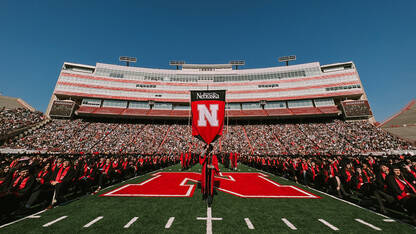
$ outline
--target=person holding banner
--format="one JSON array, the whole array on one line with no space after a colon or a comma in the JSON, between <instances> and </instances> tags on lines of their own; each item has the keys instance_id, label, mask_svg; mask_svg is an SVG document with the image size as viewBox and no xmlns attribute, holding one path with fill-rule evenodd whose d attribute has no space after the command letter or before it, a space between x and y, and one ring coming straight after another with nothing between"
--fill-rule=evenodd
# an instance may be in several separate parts
<instances>
[{"instance_id":1,"label":"person holding banner","mask_svg":"<svg viewBox=\"0 0 416 234\"><path fill-rule=\"evenodd\" d=\"M213 147L211 144L207 144L204 150L201 154L199 158L199 161L202 166L202 176L201 180L202 194L202 199L206 201L208 203L208 207L211 207L213 199L214 181L214 174L219 176L218 160L215 154L213 154Z\"/></svg>"},{"instance_id":2,"label":"person holding banner","mask_svg":"<svg viewBox=\"0 0 416 234\"><path fill-rule=\"evenodd\" d=\"M225 98L226 90L201 90L199 91L191 91L191 101L192 123L192 135L206 144L206 146L199 158L200 163L202 166L202 176L201 180L203 199L208 203L208 207L211 207L213 199L214 174L219 174L217 155L213 155L213 147L211 143L215 142L218 138L222 136L223 130L225 111Z\"/></svg>"}]
</instances>

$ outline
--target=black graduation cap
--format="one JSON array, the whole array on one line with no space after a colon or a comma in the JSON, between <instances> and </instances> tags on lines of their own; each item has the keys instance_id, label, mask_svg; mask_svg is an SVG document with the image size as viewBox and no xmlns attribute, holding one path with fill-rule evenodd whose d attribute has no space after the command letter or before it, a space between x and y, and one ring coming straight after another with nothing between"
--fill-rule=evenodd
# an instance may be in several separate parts
<instances>
[{"instance_id":1,"label":"black graduation cap","mask_svg":"<svg viewBox=\"0 0 416 234\"><path fill-rule=\"evenodd\" d=\"M395 169L402 169L403 168L403 164L399 163L400 164L393 164L392 167L393 171Z\"/></svg>"}]
</instances>

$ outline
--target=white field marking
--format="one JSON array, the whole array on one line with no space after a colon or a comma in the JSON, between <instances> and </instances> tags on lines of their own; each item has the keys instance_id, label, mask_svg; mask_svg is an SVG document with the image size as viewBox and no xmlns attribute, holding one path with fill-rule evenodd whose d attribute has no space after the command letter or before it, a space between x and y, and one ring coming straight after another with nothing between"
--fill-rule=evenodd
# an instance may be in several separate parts
<instances>
[{"instance_id":1,"label":"white field marking","mask_svg":"<svg viewBox=\"0 0 416 234\"><path fill-rule=\"evenodd\" d=\"M250 218L246 218L244 219L249 229L255 229L253 225L249 219Z\"/></svg>"},{"instance_id":2,"label":"white field marking","mask_svg":"<svg viewBox=\"0 0 416 234\"><path fill-rule=\"evenodd\" d=\"M353 206L357 207L361 209L366 210L372 213L380 216L384 218L388 219L390 218L386 216L373 211L360 206L345 200L339 198L334 196L321 191L317 190L313 188L309 187L309 189L317 192L320 193L324 194L330 197L343 202Z\"/></svg>"},{"instance_id":3,"label":"white field marking","mask_svg":"<svg viewBox=\"0 0 416 234\"><path fill-rule=\"evenodd\" d=\"M277 187L290 187L306 195L304 196L297 196L277 195L273 195L269 196L265 195L243 195L232 191L217 187L214 187L221 191L240 197L245 198L316 198L318 197L314 195L300 189L295 186L289 185L281 185L263 176L268 176L262 173L257 173L260 174L259 177L274 185ZM231 181L236 181L231 177L233 176L229 176ZM222 178L225 179L227 178Z\"/></svg>"},{"instance_id":4,"label":"white field marking","mask_svg":"<svg viewBox=\"0 0 416 234\"><path fill-rule=\"evenodd\" d=\"M36 213L22 218L6 224L3 224L0 228L2 228L29 218L29 216L33 216L44 212L48 210L45 209ZM132 180L142 176L148 175L148 174L163 170L164 168L162 169L157 169L159 170L149 172L143 175L139 175L131 178L125 181L124 182ZM102 189L101 191L104 191L109 189L113 187L118 185L119 184L115 184L108 187ZM89 196L90 195L86 195L79 197L69 201L70 202L78 200L84 197ZM176 165L172 165L168 167L167 168L175 166ZM59 207L58 205L57 207Z\"/></svg>"},{"instance_id":5,"label":"white field marking","mask_svg":"<svg viewBox=\"0 0 416 234\"><path fill-rule=\"evenodd\" d=\"M130 186L133 186L133 184L127 184L119 188L105 194L103 195L105 196L112 195L114 193L119 191L120 190ZM161 176L161 175L156 175L159 174L160 173L155 173L157 174L153 174L158 176L156 176L145 181L139 184L137 184L138 186L143 185Z\"/></svg>"},{"instance_id":6,"label":"white field marking","mask_svg":"<svg viewBox=\"0 0 416 234\"><path fill-rule=\"evenodd\" d=\"M280 219L289 227L293 230L297 230L297 228L289 221L285 218Z\"/></svg>"},{"instance_id":7,"label":"white field marking","mask_svg":"<svg viewBox=\"0 0 416 234\"><path fill-rule=\"evenodd\" d=\"M145 174L136 176L131 178L119 183L109 186L105 188L101 189L101 191L107 190L113 187L118 185L118 184L126 182L137 178L143 176L148 175L148 174L157 172L168 168L171 167L175 166L177 164L173 165L172 165L168 167L159 169L158 170L149 172Z\"/></svg>"},{"instance_id":8,"label":"white field marking","mask_svg":"<svg viewBox=\"0 0 416 234\"><path fill-rule=\"evenodd\" d=\"M216 176L214 176L214 177L226 180L229 180L235 182L235 179L230 175L226 175L224 176L221 172L219 173L220 177ZM226 178L227 177L229 178Z\"/></svg>"},{"instance_id":9,"label":"white field marking","mask_svg":"<svg viewBox=\"0 0 416 234\"><path fill-rule=\"evenodd\" d=\"M197 220L206 220L207 222L207 229L206 227L207 234L212 234L212 221L218 220L222 220L222 218L213 218L212 216L212 212L211 207L207 207L207 217L197 217Z\"/></svg>"},{"instance_id":10,"label":"white field marking","mask_svg":"<svg viewBox=\"0 0 416 234\"><path fill-rule=\"evenodd\" d=\"M168 170L171 171L171 169Z\"/></svg>"},{"instance_id":11,"label":"white field marking","mask_svg":"<svg viewBox=\"0 0 416 234\"><path fill-rule=\"evenodd\" d=\"M31 216L37 216L35 215L40 214L48 210L45 210L47 209L40 211L36 213L22 218L9 223L5 224L1 226L0 227L1 228L5 227L18 222L28 218L31 218Z\"/></svg>"},{"instance_id":12,"label":"white field marking","mask_svg":"<svg viewBox=\"0 0 416 234\"><path fill-rule=\"evenodd\" d=\"M43 227L47 227L51 225L64 219L68 217L69 216L63 216L59 218L47 223L43 225Z\"/></svg>"},{"instance_id":13,"label":"white field marking","mask_svg":"<svg viewBox=\"0 0 416 234\"><path fill-rule=\"evenodd\" d=\"M258 176L261 178L273 184L278 187L282 187L280 186L287 187L285 186L290 187L302 193L307 195L306 197L312 198L316 198L318 197L314 195L298 188L296 186L288 185L281 185L265 177L268 176L263 174L263 176ZM298 196L294 196L292 197L296 197ZM260 174L262 174L261 172Z\"/></svg>"},{"instance_id":14,"label":"white field marking","mask_svg":"<svg viewBox=\"0 0 416 234\"><path fill-rule=\"evenodd\" d=\"M119 188L105 194L102 196L106 196L111 195L111 194L116 192L120 190L130 186L132 184L127 184Z\"/></svg>"},{"instance_id":15,"label":"white field marking","mask_svg":"<svg viewBox=\"0 0 416 234\"><path fill-rule=\"evenodd\" d=\"M40 218L42 216L38 216L33 215L29 216L26 218Z\"/></svg>"},{"instance_id":16,"label":"white field marking","mask_svg":"<svg viewBox=\"0 0 416 234\"><path fill-rule=\"evenodd\" d=\"M317 219L324 224L332 229L332 230L336 231L340 230L339 229L326 221L327 220L321 219Z\"/></svg>"},{"instance_id":17,"label":"white field marking","mask_svg":"<svg viewBox=\"0 0 416 234\"><path fill-rule=\"evenodd\" d=\"M339 198L324 192L313 188L311 187L307 188L321 194L325 194L327 196L343 202L348 204L359 208L363 210L365 210L382 217L386 219L391 219L390 217L386 216L368 209L355 204ZM413 228L415 227L407 223L400 220L394 219L395 221L406 225ZM276 176L276 177L289 181L289 180L285 178L280 176ZM251 169L248 170L251 171ZM299 185L302 186L304 185ZM259 171L258 169L257 171Z\"/></svg>"},{"instance_id":18,"label":"white field marking","mask_svg":"<svg viewBox=\"0 0 416 234\"><path fill-rule=\"evenodd\" d=\"M170 228L175 218L176 217L170 217L168 221L165 226L166 229Z\"/></svg>"},{"instance_id":19,"label":"white field marking","mask_svg":"<svg viewBox=\"0 0 416 234\"><path fill-rule=\"evenodd\" d=\"M197 185L193 184L187 184L186 185L187 181L197 182L199 181L195 180L189 178L185 178L181 183L180 186L189 186L188 190L187 190L186 194L111 194L111 196L128 197L190 197L194 188ZM137 186L139 185L133 184L129 184L132 186ZM106 195L111 193L108 193L103 196L108 196Z\"/></svg>"},{"instance_id":20,"label":"white field marking","mask_svg":"<svg viewBox=\"0 0 416 234\"><path fill-rule=\"evenodd\" d=\"M393 219L383 219L384 222L397 222Z\"/></svg>"},{"instance_id":21,"label":"white field marking","mask_svg":"<svg viewBox=\"0 0 416 234\"><path fill-rule=\"evenodd\" d=\"M382 229L366 222L360 219L354 219L357 221L372 228L373 229L379 231L383 230Z\"/></svg>"},{"instance_id":22,"label":"white field marking","mask_svg":"<svg viewBox=\"0 0 416 234\"><path fill-rule=\"evenodd\" d=\"M95 223L102 219L103 217L104 216L100 216L98 217L85 225L83 227L87 228L91 226Z\"/></svg>"},{"instance_id":23,"label":"white field marking","mask_svg":"<svg viewBox=\"0 0 416 234\"><path fill-rule=\"evenodd\" d=\"M129 228L138 218L139 217L135 217L131 219L124 227L125 228Z\"/></svg>"}]
</instances>

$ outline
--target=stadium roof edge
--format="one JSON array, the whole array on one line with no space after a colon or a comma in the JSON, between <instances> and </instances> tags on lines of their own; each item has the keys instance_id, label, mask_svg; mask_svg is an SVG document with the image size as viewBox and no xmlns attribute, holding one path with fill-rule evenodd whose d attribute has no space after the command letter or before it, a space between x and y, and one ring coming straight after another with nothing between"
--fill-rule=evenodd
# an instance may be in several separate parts
<instances>
[{"instance_id":1,"label":"stadium roof edge","mask_svg":"<svg viewBox=\"0 0 416 234\"><path fill-rule=\"evenodd\" d=\"M319 67L321 66L319 62L312 62L310 63L298 64L287 66L280 66L261 68L256 68L244 69L225 71L208 71L211 72L240 72L238 73L245 72L267 72L282 71L286 71L295 69L299 69L311 67ZM129 67L121 65L113 64L99 63L97 62L95 68L101 68L116 69L130 71L140 71L144 72L165 71L173 72L178 74L191 72L193 72L187 69L183 70L165 69L155 68L135 67L129 66ZM207 64L207 66L221 66L223 65L230 66L230 64ZM201 64L185 64L193 66L191 65L197 66L201 66ZM203 63L202 66L206 66Z\"/></svg>"},{"instance_id":2,"label":"stadium roof edge","mask_svg":"<svg viewBox=\"0 0 416 234\"><path fill-rule=\"evenodd\" d=\"M97 68L96 67L96 66L81 64L68 62L64 62L63 66L67 65L79 67L83 67L93 69Z\"/></svg>"}]
</instances>

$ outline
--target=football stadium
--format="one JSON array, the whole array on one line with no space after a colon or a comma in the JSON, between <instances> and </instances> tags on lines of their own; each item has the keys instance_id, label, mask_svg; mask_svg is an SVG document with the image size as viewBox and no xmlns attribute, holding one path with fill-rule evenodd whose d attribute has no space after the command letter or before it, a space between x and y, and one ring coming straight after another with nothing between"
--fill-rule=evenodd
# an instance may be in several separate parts
<instances>
[{"instance_id":1,"label":"football stadium","mask_svg":"<svg viewBox=\"0 0 416 234\"><path fill-rule=\"evenodd\" d=\"M414 131L416 117L413 100L401 110L383 123L376 122L355 64L351 61L322 65L318 62L244 70L245 61L233 61L223 64L188 64L182 61L171 61L172 69L163 69L129 66L135 58L123 58L127 66L122 65L98 63L94 66L67 62L63 64L46 112L37 111L22 99L0 96L1 121L0 138L0 233L52 233L63 232L86 233L324 233L332 232L349 233L416 233L416 149ZM224 99L219 106L211 104L195 110L191 95L194 91L207 100L222 95ZM211 134L212 148L206 145L203 130L213 126L217 132ZM225 94L216 95L219 89ZM212 178L204 177L209 172Z\"/></svg>"}]
</instances>

